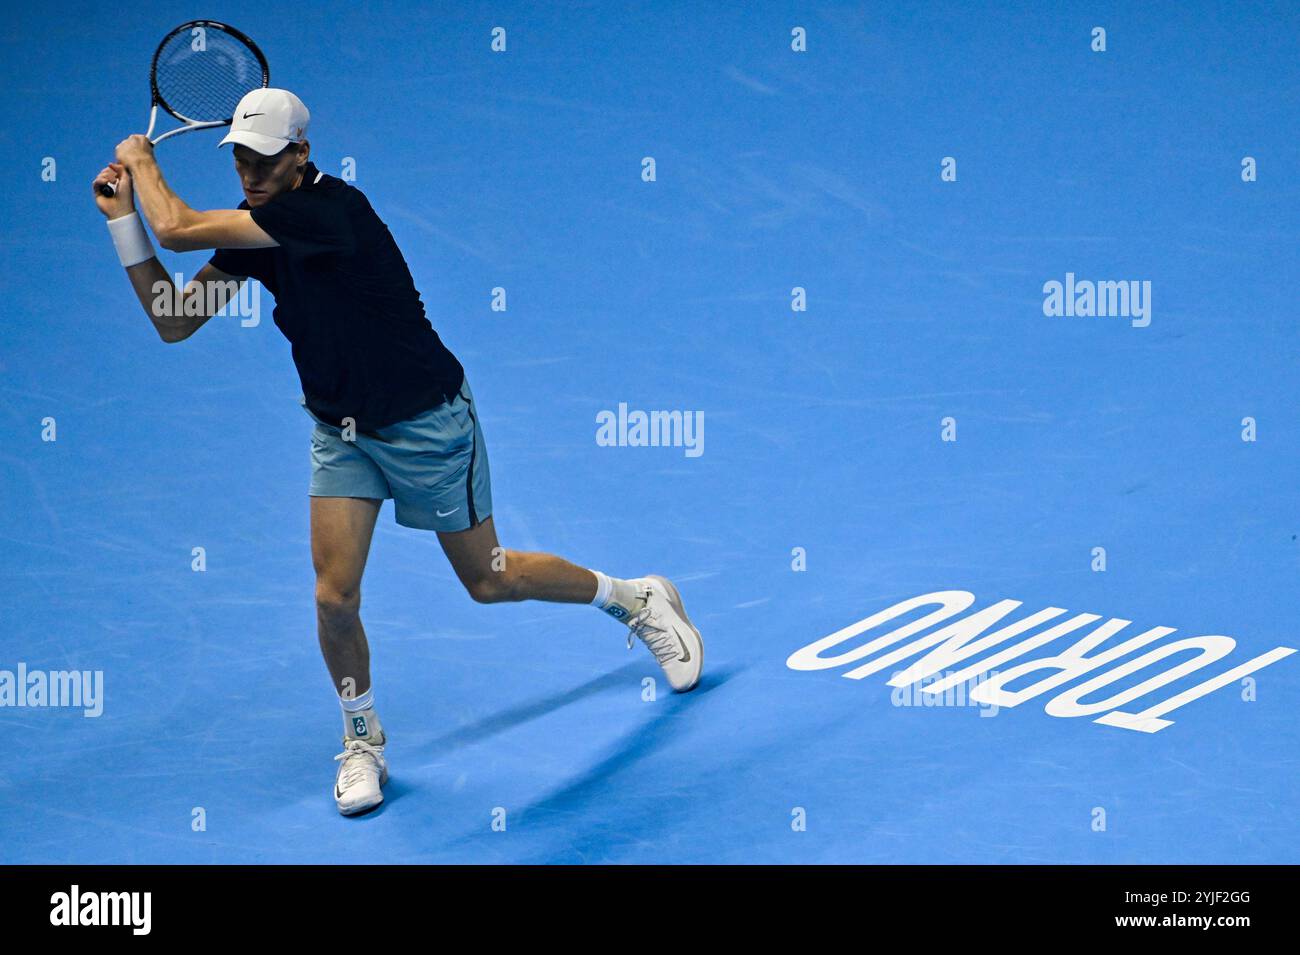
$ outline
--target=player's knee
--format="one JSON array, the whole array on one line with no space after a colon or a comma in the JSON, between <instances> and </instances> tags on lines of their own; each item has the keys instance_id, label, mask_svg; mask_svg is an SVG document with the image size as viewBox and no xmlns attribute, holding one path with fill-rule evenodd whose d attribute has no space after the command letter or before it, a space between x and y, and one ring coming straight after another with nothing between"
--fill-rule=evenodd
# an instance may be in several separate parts
<instances>
[{"instance_id":1,"label":"player's knee","mask_svg":"<svg viewBox=\"0 0 1300 955\"><path fill-rule=\"evenodd\" d=\"M474 601L485 604L507 602L517 599L515 595L515 583L508 571L502 570L479 575L465 581L466 590Z\"/></svg>"},{"instance_id":2,"label":"player's knee","mask_svg":"<svg viewBox=\"0 0 1300 955\"><path fill-rule=\"evenodd\" d=\"M315 599L318 615L328 621L337 623L350 621L358 616L360 607L360 590L356 587L341 587L325 581L317 581Z\"/></svg>"}]
</instances>

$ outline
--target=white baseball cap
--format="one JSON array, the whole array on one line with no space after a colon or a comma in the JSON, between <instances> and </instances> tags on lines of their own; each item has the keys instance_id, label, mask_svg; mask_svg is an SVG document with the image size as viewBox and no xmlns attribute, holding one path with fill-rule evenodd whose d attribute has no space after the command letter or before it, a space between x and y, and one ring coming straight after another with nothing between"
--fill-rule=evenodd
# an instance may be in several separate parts
<instances>
[{"instance_id":1,"label":"white baseball cap","mask_svg":"<svg viewBox=\"0 0 1300 955\"><path fill-rule=\"evenodd\" d=\"M293 92L276 88L259 88L248 93L241 99L232 118L232 129L217 146L223 146L228 143L242 144L264 155L274 155L293 142L301 142L306 136L310 115L304 103Z\"/></svg>"}]
</instances>

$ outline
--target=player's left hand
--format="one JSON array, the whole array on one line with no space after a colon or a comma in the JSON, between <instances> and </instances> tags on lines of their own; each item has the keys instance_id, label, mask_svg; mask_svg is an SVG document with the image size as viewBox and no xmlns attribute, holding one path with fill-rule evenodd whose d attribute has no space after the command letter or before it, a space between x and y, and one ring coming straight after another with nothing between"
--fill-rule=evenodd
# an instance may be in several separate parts
<instances>
[{"instance_id":1,"label":"player's left hand","mask_svg":"<svg viewBox=\"0 0 1300 955\"><path fill-rule=\"evenodd\" d=\"M117 145L115 152L117 162L122 164L129 168L138 163L152 159L153 153L153 147L148 137L141 134L132 134Z\"/></svg>"},{"instance_id":2,"label":"player's left hand","mask_svg":"<svg viewBox=\"0 0 1300 955\"><path fill-rule=\"evenodd\" d=\"M113 163L104 168L94 180L92 184L93 193L98 208L108 219L115 219L129 214L134 211L133 193L130 174L122 164ZM108 183L114 183L117 189L112 196L104 196L100 191L101 186Z\"/></svg>"}]
</instances>

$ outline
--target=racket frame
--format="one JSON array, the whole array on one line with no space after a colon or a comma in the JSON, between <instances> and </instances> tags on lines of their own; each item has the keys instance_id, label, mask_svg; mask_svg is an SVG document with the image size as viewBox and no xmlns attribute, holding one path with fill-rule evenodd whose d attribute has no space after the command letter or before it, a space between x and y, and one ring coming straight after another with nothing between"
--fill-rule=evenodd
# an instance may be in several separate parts
<instances>
[{"instance_id":1,"label":"racket frame","mask_svg":"<svg viewBox=\"0 0 1300 955\"><path fill-rule=\"evenodd\" d=\"M223 22L205 19L188 21L169 31L157 47L151 60L150 73L150 88L152 104L149 129L146 134L154 145L171 136L192 130L232 125L233 117L222 120L201 121L188 117L173 108L162 95L157 83L157 67L159 58L167 44L177 35L197 28L214 29L227 34L242 43L252 52L261 68L262 74L261 88L269 87L269 65L263 53L253 40L241 31ZM152 136L159 105L171 116L186 124L163 134L155 140Z\"/></svg>"}]
</instances>

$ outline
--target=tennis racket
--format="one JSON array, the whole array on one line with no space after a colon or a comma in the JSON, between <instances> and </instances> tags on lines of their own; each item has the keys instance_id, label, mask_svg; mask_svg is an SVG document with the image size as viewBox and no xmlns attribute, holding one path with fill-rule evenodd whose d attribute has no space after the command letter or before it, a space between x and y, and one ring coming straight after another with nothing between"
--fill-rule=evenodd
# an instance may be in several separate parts
<instances>
[{"instance_id":1,"label":"tennis racket","mask_svg":"<svg viewBox=\"0 0 1300 955\"><path fill-rule=\"evenodd\" d=\"M250 90L269 86L269 67L263 54L250 38L235 28L213 20L195 20L180 25L167 34L154 53L150 70L150 82L152 102L147 136L154 145L170 137L193 130L230 126L238 101ZM157 137L153 135L160 107L184 124ZM100 188L101 195L110 196L116 194L116 183L105 183Z\"/></svg>"}]
</instances>

